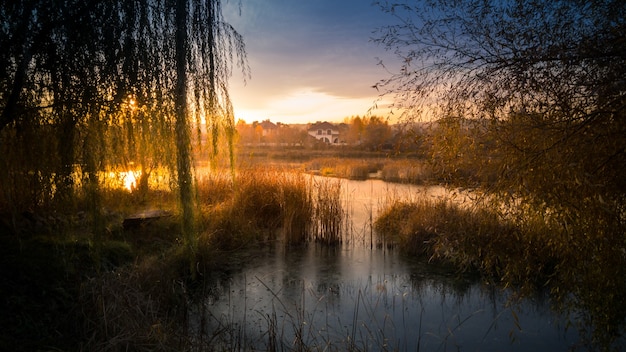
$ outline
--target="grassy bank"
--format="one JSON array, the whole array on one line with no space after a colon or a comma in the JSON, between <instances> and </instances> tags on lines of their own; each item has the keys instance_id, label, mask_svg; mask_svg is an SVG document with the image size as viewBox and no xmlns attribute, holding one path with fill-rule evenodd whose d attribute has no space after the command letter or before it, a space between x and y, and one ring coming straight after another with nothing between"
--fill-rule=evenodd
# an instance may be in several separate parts
<instances>
[{"instance_id":1,"label":"grassy bank","mask_svg":"<svg viewBox=\"0 0 626 352\"><path fill-rule=\"evenodd\" d=\"M293 147L289 149L270 147L263 148L258 147L239 150L239 165L243 167L252 167L269 164L281 167L304 171L313 174L357 180L363 180L371 178L375 178L390 182L421 184L429 184L442 182L441 175L434 172L432 165L420 156L406 153L398 154L391 152L375 152L343 147L328 148L320 150L297 148Z\"/></svg>"},{"instance_id":2,"label":"grassy bank","mask_svg":"<svg viewBox=\"0 0 626 352\"><path fill-rule=\"evenodd\" d=\"M465 207L444 199L432 199L422 198L413 202L393 202L385 208L375 222L375 231L387 245L395 245L413 255L427 257L434 261L443 261L452 263L461 270L478 270L486 277L492 278L507 286L540 286L554 274L555 265L559 259L550 248L550 236L545 225L540 223L526 224L523 229L511 220L502 219L497 213L477 206Z\"/></svg>"},{"instance_id":3,"label":"grassy bank","mask_svg":"<svg viewBox=\"0 0 626 352\"><path fill-rule=\"evenodd\" d=\"M332 186L317 189L308 175L297 173L286 173L279 169L239 170L234 181L225 175L211 175L197 180L197 246L194 253L183 243L175 193L161 191L138 195L121 190L110 190L100 199L101 209L96 215L68 207L65 213L23 213L15 217L7 213L0 217L1 293L0 345L24 351L48 349L97 351L112 350L190 350L196 348L210 349L210 341L190 341L189 315L196 298L208 296L219 281L251 259L242 255L240 249L259 247L283 237L286 246L301 245L317 239L334 244L338 233L334 226L341 221L335 208L339 195ZM132 227L123 227L123 219L133 212L148 208L166 209L162 216ZM313 222L314 216L327 215L328 220Z\"/></svg>"},{"instance_id":4,"label":"grassy bank","mask_svg":"<svg viewBox=\"0 0 626 352\"><path fill-rule=\"evenodd\" d=\"M327 176L343 178L354 180L364 180L372 178L379 179L389 182L419 184L435 184L439 181L428 163L422 160L417 160L402 158L373 158L357 159L342 157L327 157L323 158L315 158L303 164L303 169L307 172Z\"/></svg>"}]
</instances>

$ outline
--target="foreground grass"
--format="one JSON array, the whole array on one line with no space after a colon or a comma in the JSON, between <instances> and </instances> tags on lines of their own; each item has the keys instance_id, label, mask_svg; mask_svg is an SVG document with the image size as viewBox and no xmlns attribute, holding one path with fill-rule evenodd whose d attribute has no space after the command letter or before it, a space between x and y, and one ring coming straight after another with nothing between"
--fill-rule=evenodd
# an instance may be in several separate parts
<instances>
[{"instance_id":1,"label":"foreground grass","mask_svg":"<svg viewBox=\"0 0 626 352\"><path fill-rule=\"evenodd\" d=\"M0 217L0 282L1 292L0 345L26 351L49 349L99 351L133 350L137 351L211 349L211 333L202 335L200 342L191 338L188 316L196 299L208 296L218 282L250 260L240 249L259 247L283 237L286 246L302 245L318 238L316 231L323 227L325 236L335 235L323 222L313 222L314 215L326 212L327 203L336 204L339 194L329 187L326 192L317 190L308 175L280 170L257 168L253 170L239 170L235 182L225 175L212 175L199 179L196 197L198 201L197 248L191 249L185 245L181 234L175 194L163 191L137 195L115 190L105 193L99 201L103 208L95 214L84 212L21 214L16 218L7 214ZM123 228L122 223L125 216L136 210L156 208L167 210L169 214L132 228ZM79 200L76 208L87 208L88 199L83 205Z\"/></svg>"}]
</instances>

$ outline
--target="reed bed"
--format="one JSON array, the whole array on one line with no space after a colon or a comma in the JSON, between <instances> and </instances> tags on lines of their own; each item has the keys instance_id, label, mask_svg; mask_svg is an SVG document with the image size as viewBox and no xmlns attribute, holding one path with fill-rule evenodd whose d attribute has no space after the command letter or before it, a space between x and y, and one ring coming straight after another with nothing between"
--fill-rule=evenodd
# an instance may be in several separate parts
<instances>
[{"instance_id":1,"label":"reed bed","mask_svg":"<svg viewBox=\"0 0 626 352\"><path fill-rule=\"evenodd\" d=\"M400 160L396 161L390 161L384 164L381 171L381 179L388 182L406 183L415 184L425 184L433 180L434 175L430 166L424 162L412 160Z\"/></svg>"},{"instance_id":2,"label":"reed bed","mask_svg":"<svg viewBox=\"0 0 626 352\"><path fill-rule=\"evenodd\" d=\"M409 159L389 159L381 158L361 159L339 158L317 158L310 161L304 165L305 171L318 174L324 176L328 176L351 179L352 180L365 180L371 178L379 178L388 182L419 184L427 184L436 181L436 177L431 165L424 161Z\"/></svg>"},{"instance_id":3,"label":"reed bed","mask_svg":"<svg viewBox=\"0 0 626 352\"><path fill-rule=\"evenodd\" d=\"M349 161L351 162L340 163L335 166L334 172L336 176L353 180L365 180L369 178L370 173L376 172L376 165L372 165L366 161Z\"/></svg>"},{"instance_id":4,"label":"reed bed","mask_svg":"<svg viewBox=\"0 0 626 352\"><path fill-rule=\"evenodd\" d=\"M549 230L545 224L537 220L532 227L527 221L523 228L510 219L503 218L498 212L477 205L473 207L462 206L446 199L433 199L421 198L416 200L391 202L379 215L374 224L376 233L380 240L392 245L397 245L403 250L414 255L427 257L432 260L452 263L461 270L478 270L487 277L492 277L502 282L517 285L523 288L534 289L533 285L537 284L541 285L541 279L546 280L553 272L556 259L550 248Z\"/></svg>"},{"instance_id":5,"label":"reed bed","mask_svg":"<svg viewBox=\"0 0 626 352\"><path fill-rule=\"evenodd\" d=\"M315 223L316 227L314 231L316 241L322 243L329 245L334 245L342 243L342 238L344 215L341 197L341 183L339 180L327 179L322 179L315 182L316 192L315 215Z\"/></svg>"},{"instance_id":6,"label":"reed bed","mask_svg":"<svg viewBox=\"0 0 626 352\"><path fill-rule=\"evenodd\" d=\"M330 176L350 179L355 180L364 180L369 178L371 173L375 173L382 168L384 161L378 158L372 159L329 158L316 158L305 164L304 169L309 172L318 173L323 176Z\"/></svg>"},{"instance_id":7,"label":"reed bed","mask_svg":"<svg viewBox=\"0 0 626 352\"><path fill-rule=\"evenodd\" d=\"M313 224L313 216L315 209L313 194L312 180L301 173L290 173L285 176L281 190L282 228L284 239L286 245L300 245L306 243L311 236Z\"/></svg>"},{"instance_id":8,"label":"reed bed","mask_svg":"<svg viewBox=\"0 0 626 352\"><path fill-rule=\"evenodd\" d=\"M303 175L299 177L295 174L271 168L257 168L238 171L234 181L228 177L207 179L198 185L198 191L203 232L203 238L219 248L226 249L236 249L247 245L276 239L280 229L286 228L284 233L290 238L286 239L291 243L297 240L293 234L297 234L305 240L311 216L309 189Z\"/></svg>"}]
</instances>

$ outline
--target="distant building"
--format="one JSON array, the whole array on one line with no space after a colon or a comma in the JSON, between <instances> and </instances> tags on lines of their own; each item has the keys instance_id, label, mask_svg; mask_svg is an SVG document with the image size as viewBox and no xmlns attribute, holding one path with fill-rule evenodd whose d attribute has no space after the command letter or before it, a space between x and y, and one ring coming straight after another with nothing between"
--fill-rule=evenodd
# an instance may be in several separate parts
<instances>
[{"instance_id":1,"label":"distant building","mask_svg":"<svg viewBox=\"0 0 626 352\"><path fill-rule=\"evenodd\" d=\"M332 145L340 145L340 132L339 128L332 124L328 122L320 122L318 121L310 126L308 130L308 134L313 137L317 140Z\"/></svg>"},{"instance_id":2,"label":"distant building","mask_svg":"<svg viewBox=\"0 0 626 352\"><path fill-rule=\"evenodd\" d=\"M262 136L266 137L267 136L276 135L278 132L278 127L277 125L273 123L268 119L269 120L265 120L258 124L262 129Z\"/></svg>"}]
</instances>

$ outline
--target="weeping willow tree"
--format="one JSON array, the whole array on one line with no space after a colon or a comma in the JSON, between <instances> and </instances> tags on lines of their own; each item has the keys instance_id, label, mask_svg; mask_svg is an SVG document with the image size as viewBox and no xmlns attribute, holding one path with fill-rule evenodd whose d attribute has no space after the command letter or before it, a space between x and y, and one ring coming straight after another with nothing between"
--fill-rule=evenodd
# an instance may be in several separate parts
<instances>
[{"instance_id":1,"label":"weeping willow tree","mask_svg":"<svg viewBox=\"0 0 626 352\"><path fill-rule=\"evenodd\" d=\"M176 69L177 73L176 92L176 134L177 138L179 187L183 209L183 231L186 235L191 244L195 235L193 228L193 199L190 157L190 143L188 123L188 102L192 101L194 108L195 125L200 126L204 123L211 141L210 145L212 165L215 166L221 131L225 132L231 169L234 165L234 137L235 131L233 110L227 87L227 81L231 74L231 68L229 64L233 57L233 51L238 54L238 65L244 70L244 77L247 71L243 38L229 25L223 21L221 1L200 1L189 4L187 0L178 0L176 10ZM186 93L189 86L191 94Z\"/></svg>"},{"instance_id":2,"label":"weeping willow tree","mask_svg":"<svg viewBox=\"0 0 626 352\"><path fill-rule=\"evenodd\" d=\"M380 29L375 40L398 55L401 63L400 71L376 85L385 93L395 97L396 107L404 109L409 120L427 118L438 122L439 132L432 154L433 161L443 173L456 176L449 182L483 188L495 201L498 212L506 208L509 219L521 219L523 227L535 218L549 227L541 236L556 258L554 283L558 279L566 288L559 297L567 300L573 297L583 306L586 325L595 328L594 339L610 341L621 334L626 323L626 270L626 182L626 80L626 4L622 1L607 0L587 1L477 1L455 2L425 0L421 1L380 2L382 10L396 18L397 24ZM465 177L457 172L461 168L491 177L488 182L480 183L480 178ZM520 270L537 270L519 262Z\"/></svg>"},{"instance_id":3,"label":"weeping willow tree","mask_svg":"<svg viewBox=\"0 0 626 352\"><path fill-rule=\"evenodd\" d=\"M139 185L145 186L152 169L167 168L174 174L180 198L184 232L189 242L193 240L193 182L191 144L193 132L200 133L200 126L207 125L213 157L217 155L219 139L224 136L230 146L229 155L232 161L233 113L227 82L234 64L248 74L243 38L223 18L220 0L200 0L62 1L29 0L20 2L3 2L0 6L0 106L0 146L2 153L0 179L3 185L0 195L3 213L17 214L27 209L60 208L84 194L88 202L79 206L89 206L96 216L100 209L100 192L108 171L138 167L143 171Z\"/></svg>"}]
</instances>

